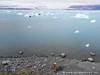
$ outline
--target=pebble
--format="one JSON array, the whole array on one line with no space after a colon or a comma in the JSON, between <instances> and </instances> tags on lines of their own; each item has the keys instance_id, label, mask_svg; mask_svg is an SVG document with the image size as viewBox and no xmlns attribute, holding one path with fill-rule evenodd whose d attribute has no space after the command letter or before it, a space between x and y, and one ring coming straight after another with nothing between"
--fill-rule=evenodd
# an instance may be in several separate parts
<instances>
[{"instance_id":1,"label":"pebble","mask_svg":"<svg viewBox=\"0 0 100 75\"><path fill-rule=\"evenodd\" d=\"M88 61L84 58L81 58L81 61Z\"/></svg>"},{"instance_id":2,"label":"pebble","mask_svg":"<svg viewBox=\"0 0 100 75\"><path fill-rule=\"evenodd\" d=\"M97 54L93 53L90 53L90 56L95 56Z\"/></svg>"},{"instance_id":3,"label":"pebble","mask_svg":"<svg viewBox=\"0 0 100 75\"><path fill-rule=\"evenodd\" d=\"M88 61L93 62L94 60L94 59L90 57L89 59L88 57Z\"/></svg>"},{"instance_id":4,"label":"pebble","mask_svg":"<svg viewBox=\"0 0 100 75\"><path fill-rule=\"evenodd\" d=\"M64 71L61 73L66 74L66 72Z\"/></svg>"},{"instance_id":5,"label":"pebble","mask_svg":"<svg viewBox=\"0 0 100 75\"><path fill-rule=\"evenodd\" d=\"M64 57L65 59L66 55L65 53L61 53L60 55L63 59Z\"/></svg>"},{"instance_id":6,"label":"pebble","mask_svg":"<svg viewBox=\"0 0 100 75\"><path fill-rule=\"evenodd\" d=\"M54 54L56 53L52 53L52 56L56 55Z\"/></svg>"},{"instance_id":7,"label":"pebble","mask_svg":"<svg viewBox=\"0 0 100 75\"><path fill-rule=\"evenodd\" d=\"M9 65L7 64L11 61L8 60L5 60L4 62L3 60L1 64L4 65Z\"/></svg>"},{"instance_id":8,"label":"pebble","mask_svg":"<svg viewBox=\"0 0 100 75\"><path fill-rule=\"evenodd\" d=\"M23 54L23 51L20 51L19 54Z\"/></svg>"}]
</instances>

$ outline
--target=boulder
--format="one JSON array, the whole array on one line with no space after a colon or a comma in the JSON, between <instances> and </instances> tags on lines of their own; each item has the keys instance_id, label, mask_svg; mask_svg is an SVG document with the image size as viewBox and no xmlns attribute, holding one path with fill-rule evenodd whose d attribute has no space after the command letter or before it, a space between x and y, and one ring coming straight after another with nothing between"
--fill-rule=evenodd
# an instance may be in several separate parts
<instances>
[{"instance_id":1,"label":"boulder","mask_svg":"<svg viewBox=\"0 0 100 75\"><path fill-rule=\"evenodd\" d=\"M88 57L88 61L93 62L94 60L94 59L90 57L89 59Z\"/></svg>"}]
</instances>

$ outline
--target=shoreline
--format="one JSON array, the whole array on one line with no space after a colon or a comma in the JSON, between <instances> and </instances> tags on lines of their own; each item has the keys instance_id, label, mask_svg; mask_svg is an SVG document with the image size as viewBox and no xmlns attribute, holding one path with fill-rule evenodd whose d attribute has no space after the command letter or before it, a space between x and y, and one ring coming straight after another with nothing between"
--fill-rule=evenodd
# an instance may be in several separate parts
<instances>
[{"instance_id":1,"label":"shoreline","mask_svg":"<svg viewBox=\"0 0 100 75\"><path fill-rule=\"evenodd\" d=\"M40 57L35 55L28 57L24 57L8 58L0 58L0 72L14 72L22 70L28 70L32 71L30 70L38 71L44 73L46 72L48 75L64 75L69 74L67 75L74 74L72 75L83 73L85 75L98 75L100 72L100 62L92 62L79 60L73 59L64 58L60 57L55 57L51 56L45 57L44 56ZM52 67L52 64L53 66L55 62L56 64L57 65L61 67L61 69L56 71L56 73ZM7 63L4 63L5 62Z\"/></svg>"}]
</instances>

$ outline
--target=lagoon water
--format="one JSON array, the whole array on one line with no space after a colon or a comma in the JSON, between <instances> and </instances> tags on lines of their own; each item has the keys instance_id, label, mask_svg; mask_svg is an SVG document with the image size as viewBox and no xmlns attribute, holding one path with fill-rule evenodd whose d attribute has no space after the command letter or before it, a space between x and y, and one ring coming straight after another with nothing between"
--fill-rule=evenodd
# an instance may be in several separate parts
<instances>
[{"instance_id":1,"label":"lagoon water","mask_svg":"<svg viewBox=\"0 0 100 75\"><path fill-rule=\"evenodd\" d=\"M17 11L13 10L11 11L0 11L0 56L10 56L19 55L18 51L23 51L25 56L29 56L34 54L41 55L51 55L52 52L59 54L60 52L64 52L67 54L67 58L75 58L79 59L83 57L84 58L90 57L89 54L91 52L95 52L97 56L93 57L96 61L100 61L100 38L100 12L98 11L70 11L54 10L56 11L48 10L32 10L28 11L22 10L24 11ZM31 17L28 16L32 15L31 16Z\"/></svg>"}]
</instances>

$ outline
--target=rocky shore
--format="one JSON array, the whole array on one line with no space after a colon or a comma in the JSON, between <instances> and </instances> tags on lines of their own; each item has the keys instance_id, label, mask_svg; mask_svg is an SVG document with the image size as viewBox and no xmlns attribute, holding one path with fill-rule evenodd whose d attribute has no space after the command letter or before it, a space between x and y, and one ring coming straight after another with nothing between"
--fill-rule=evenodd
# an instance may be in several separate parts
<instances>
[{"instance_id":1,"label":"rocky shore","mask_svg":"<svg viewBox=\"0 0 100 75\"><path fill-rule=\"evenodd\" d=\"M86 61L88 60L83 61L83 58L82 60L70 59L65 58L66 55L64 53L60 53L63 54L57 57L52 56L54 55L54 53L51 54L53 55L48 57L42 56L43 57L32 55L34 56L26 57L13 57L3 58L5 57L0 58L0 72L10 72L8 73L16 72L24 70L34 71L42 73L45 75L100 75L100 64L99 62L89 61L90 60ZM28 75L32 75L30 74L25 74ZM89 58L89 59L93 60L90 58ZM2 73L1 75L3 75ZM34 73L33 75L35 75Z\"/></svg>"}]
</instances>

